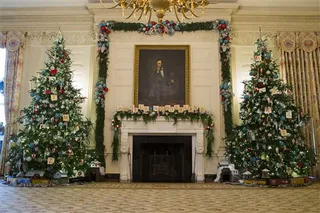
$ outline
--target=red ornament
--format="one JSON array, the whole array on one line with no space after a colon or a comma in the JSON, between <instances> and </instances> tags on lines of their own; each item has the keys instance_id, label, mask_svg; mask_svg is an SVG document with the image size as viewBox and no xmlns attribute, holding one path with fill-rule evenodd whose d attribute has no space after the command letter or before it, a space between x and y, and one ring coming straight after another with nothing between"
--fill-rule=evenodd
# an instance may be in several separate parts
<instances>
[{"instance_id":1,"label":"red ornament","mask_svg":"<svg viewBox=\"0 0 320 213\"><path fill-rule=\"evenodd\" d=\"M216 125L213 123L210 125L213 127Z\"/></svg>"},{"instance_id":2,"label":"red ornament","mask_svg":"<svg viewBox=\"0 0 320 213\"><path fill-rule=\"evenodd\" d=\"M108 92L109 89L107 87L103 90L106 92Z\"/></svg>"},{"instance_id":3,"label":"red ornament","mask_svg":"<svg viewBox=\"0 0 320 213\"><path fill-rule=\"evenodd\" d=\"M56 75L57 73L57 69L54 69L50 71L51 76L52 75Z\"/></svg>"},{"instance_id":4,"label":"red ornament","mask_svg":"<svg viewBox=\"0 0 320 213\"><path fill-rule=\"evenodd\" d=\"M64 89L60 89L62 90L59 90L60 94L64 94Z\"/></svg>"},{"instance_id":5,"label":"red ornament","mask_svg":"<svg viewBox=\"0 0 320 213\"><path fill-rule=\"evenodd\" d=\"M164 26L162 25L159 27L162 29L164 29Z\"/></svg>"},{"instance_id":6,"label":"red ornament","mask_svg":"<svg viewBox=\"0 0 320 213\"><path fill-rule=\"evenodd\" d=\"M103 93L102 95L101 93L100 98L104 99L105 97Z\"/></svg>"},{"instance_id":7,"label":"red ornament","mask_svg":"<svg viewBox=\"0 0 320 213\"><path fill-rule=\"evenodd\" d=\"M105 26L101 26L101 31L105 31L106 30Z\"/></svg>"},{"instance_id":8,"label":"red ornament","mask_svg":"<svg viewBox=\"0 0 320 213\"><path fill-rule=\"evenodd\" d=\"M51 94L51 90L47 90L46 89L45 94L50 95Z\"/></svg>"},{"instance_id":9,"label":"red ornament","mask_svg":"<svg viewBox=\"0 0 320 213\"><path fill-rule=\"evenodd\" d=\"M168 20L165 21L168 25L169 21Z\"/></svg>"},{"instance_id":10,"label":"red ornament","mask_svg":"<svg viewBox=\"0 0 320 213\"><path fill-rule=\"evenodd\" d=\"M228 40L229 42L230 38L229 36L225 38L227 39L225 40Z\"/></svg>"},{"instance_id":11,"label":"red ornament","mask_svg":"<svg viewBox=\"0 0 320 213\"><path fill-rule=\"evenodd\" d=\"M248 151L252 151L252 147L251 149L249 146Z\"/></svg>"},{"instance_id":12,"label":"red ornament","mask_svg":"<svg viewBox=\"0 0 320 213\"><path fill-rule=\"evenodd\" d=\"M149 31L149 26L148 28L147 26L145 31Z\"/></svg>"},{"instance_id":13,"label":"red ornament","mask_svg":"<svg viewBox=\"0 0 320 213\"><path fill-rule=\"evenodd\" d=\"M258 85L259 88L263 88L264 86L265 85L261 82L259 82Z\"/></svg>"},{"instance_id":14,"label":"red ornament","mask_svg":"<svg viewBox=\"0 0 320 213\"><path fill-rule=\"evenodd\" d=\"M223 30L224 29L226 28L226 24L222 24L221 26Z\"/></svg>"},{"instance_id":15,"label":"red ornament","mask_svg":"<svg viewBox=\"0 0 320 213\"><path fill-rule=\"evenodd\" d=\"M33 154L31 155L33 159L36 157L36 154Z\"/></svg>"},{"instance_id":16,"label":"red ornament","mask_svg":"<svg viewBox=\"0 0 320 213\"><path fill-rule=\"evenodd\" d=\"M221 29L222 31L222 28L220 24L217 29L220 31Z\"/></svg>"},{"instance_id":17,"label":"red ornament","mask_svg":"<svg viewBox=\"0 0 320 213\"><path fill-rule=\"evenodd\" d=\"M109 34L111 32L108 28L106 31L106 34Z\"/></svg>"},{"instance_id":18,"label":"red ornament","mask_svg":"<svg viewBox=\"0 0 320 213\"><path fill-rule=\"evenodd\" d=\"M223 101L225 101L225 98L223 97L220 99Z\"/></svg>"},{"instance_id":19,"label":"red ornament","mask_svg":"<svg viewBox=\"0 0 320 213\"><path fill-rule=\"evenodd\" d=\"M151 22L153 26L154 25L157 23L153 21Z\"/></svg>"},{"instance_id":20,"label":"red ornament","mask_svg":"<svg viewBox=\"0 0 320 213\"><path fill-rule=\"evenodd\" d=\"M61 59L60 62L63 63L65 62L64 59Z\"/></svg>"}]
</instances>

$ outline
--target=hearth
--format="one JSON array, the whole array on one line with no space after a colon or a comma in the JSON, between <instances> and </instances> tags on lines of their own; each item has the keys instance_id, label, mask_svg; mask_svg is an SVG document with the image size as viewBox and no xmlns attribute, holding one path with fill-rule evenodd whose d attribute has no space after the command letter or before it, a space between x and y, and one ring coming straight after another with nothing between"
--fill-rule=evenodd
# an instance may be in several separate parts
<instances>
[{"instance_id":1,"label":"hearth","mask_svg":"<svg viewBox=\"0 0 320 213\"><path fill-rule=\"evenodd\" d=\"M192 170L192 136L133 136L133 169L132 174L134 182L191 182Z\"/></svg>"}]
</instances>

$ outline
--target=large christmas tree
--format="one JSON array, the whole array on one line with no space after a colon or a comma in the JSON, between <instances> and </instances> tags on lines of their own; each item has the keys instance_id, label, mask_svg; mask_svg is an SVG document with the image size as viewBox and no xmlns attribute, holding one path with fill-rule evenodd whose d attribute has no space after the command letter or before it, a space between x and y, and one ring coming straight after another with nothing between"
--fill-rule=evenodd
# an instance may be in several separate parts
<instances>
[{"instance_id":1,"label":"large christmas tree","mask_svg":"<svg viewBox=\"0 0 320 213\"><path fill-rule=\"evenodd\" d=\"M315 160L313 151L307 146L301 133L301 129L303 125L307 120L307 116L302 114L299 110L293 103L293 97L289 86L279 79L279 73L277 64L271 58L271 53L266 46L266 40L259 38L255 44L257 49L254 52L254 57L250 72L251 79L244 82L243 102L241 103L240 114L240 118L243 123L235 128L231 137L227 138L226 145L226 157L239 168L250 171L254 177L260 177L263 169L269 169L271 177L278 177L285 178L300 175L307 175Z\"/></svg>"},{"instance_id":2,"label":"large christmas tree","mask_svg":"<svg viewBox=\"0 0 320 213\"><path fill-rule=\"evenodd\" d=\"M36 87L29 92L32 98L31 105L21 111L21 122L25 128L19 131L16 145L11 145L10 159L16 168L25 170L24 172L32 170L45 170L50 178L57 172L66 172L70 177L79 170L83 171L89 165L88 158L89 157L87 147L88 141L88 137L91 127L91 121L83 119L80 105L85 98L80 95L80 90L73 87L72 82L73 73L71 69L72 62L70 58L70 52L65 49L63 36L62 38L61 32L47 53L49 57L49 62L45 63L46 67L40 72L38 77L33 77L32 81Z\"/></svg>"}]
</instances>

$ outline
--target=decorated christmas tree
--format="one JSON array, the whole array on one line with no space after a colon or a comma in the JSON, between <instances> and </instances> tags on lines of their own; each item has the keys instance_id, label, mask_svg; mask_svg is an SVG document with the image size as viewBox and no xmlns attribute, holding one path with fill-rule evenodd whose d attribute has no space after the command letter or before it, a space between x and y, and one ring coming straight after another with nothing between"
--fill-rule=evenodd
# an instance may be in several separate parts
<instances>
[{"instance_id":1,"label":"decorated christmas tree","mask_svg":"<svg viewBox=\"0 0 320 213\"><path fill-rule=\"evenodd\" d=\"M306 145L303 137L301 128L307 120L307 116L300 112L293 102L293 97L289 86L279 79L279 74L278 67L275 61L271 59L272 53L267 49L266 40L262 40L261 37L255 43L257 49L254 52L254 57L250 72L251 79L244 82L243 102L241 103L240 116L242 123L234 129L232 136L228 137L226 141L226 157L240 169L251 172L253 177L260 177L263 169L268 169L271 177L286 178L299 175L308 175L315 160L313 151Z\"/></svg>"},{"instance_id":2,"label":"decorated christmas tree","mask_svg":"<svg viewBox=\"0 0 320 213\"><path fill-rule=\"evenodd\" d=\"M20 121L23 125L23 129L17 134L17 140L11 144L9 156L15 168L26 172L32 170L38 170L47 171L48 177L52 177L56 172L65 172L70 176L79 171L84 171L89 164L90 155L87 149L88 141L88 137L91 127L91 122L87 119L83 119L80 105L84 100L80 93L80 90L73 87L72 82L73 73L71 69L72 62L70 58L70 52L65 49L64 43L65 41L60 32L58 36L54 42L52 47L48 50L49 61L45 65L47 67L40 72L38 77L33 77L32 81L36 87L29 92L32 100L30 105L21 111L21 116Z\"/></svg>"}]
</instances>

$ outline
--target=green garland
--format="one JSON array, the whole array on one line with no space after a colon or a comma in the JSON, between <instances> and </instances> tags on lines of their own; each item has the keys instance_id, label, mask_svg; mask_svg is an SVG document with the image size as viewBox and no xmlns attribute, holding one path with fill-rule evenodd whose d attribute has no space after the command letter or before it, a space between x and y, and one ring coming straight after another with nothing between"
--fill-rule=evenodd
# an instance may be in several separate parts
<instances>
[{"instance_id":1,"label":"green garland","mask_svg":"<svg viewBox=\"0 0 320 213\"><path fill-rule=\"evenodd\" d=\"M167 34L171 36L176 32L192 32L202 30L206 31L215 30L219 32L220 53L221 67L222 83L220 86L221 102L224 108L224 112L225 132L227 136L231 134L233 125L232 120L232 95L230 64L230 29L228 21L222 20L215 20L215 21L188 23L176 23L172 21L164 21L161 23L151 22L146 24L138 23L131 23L108 21L107 22L103 21L99 24L99 38L98 45L99 55L98 54L99 63L99 84L106 84L107 73L108 71L109 47L110 43L109 34L113 31L134 31L148 35L160 35ZM97 105L96 112L97 116L95 134L96 146L96 150L99 157L99 161L103 163L105 162L104 155L104 127L105 111L104 106L101 101L96 101ZM120 129L116 129L112 143L113 155L112 160L118 160L119 140L118 138ZM179 114L174 114L173 119L179 119ZM212 150L212 147L207 147L207 155L211 156L212 153L208 154L208 150ZM212 144L208 142L207 146L212 146ZM96 100L102 98L96 96ZM213 141L213 134L211 139L206 138ZM141 114L141 118L145 117ZM96 88L97 91L100 88ZM169 112L169 118L171 115ZM118 112L115 116L119 114Z\"/></svg>"},{"instance_id":2,"label":"green garland","mask_svg":"<svg viewBox=\"0 0 320 213\"><path fill-rule=\"evenodd\" d=\"M212 147L214 140L213 129L214 125L212 117L209 113L205 112L201 112L197 109L191 112L186 110L182 112L178 112L176 109L173 113L168 111L160 112L139 110L136 112L132 112L131 110L123 111L118 111L114 116L112 121L112 125L114 129L114 134L112 146L113 146L113 150L112 161L118 161L119 140L121 132L120 133L121 125L121 120L126 119L132 119L135 121L139 120L143 120L146 124L150 122L156 121L156 119L160 116L164 117L167 121L173 120L175 125L179 120L189 120L192 122L197 122L201 121L205 128L206 132L206 138L207 142L206 155L211 158L212 156Z\"/></svg>"}]
</instances>

